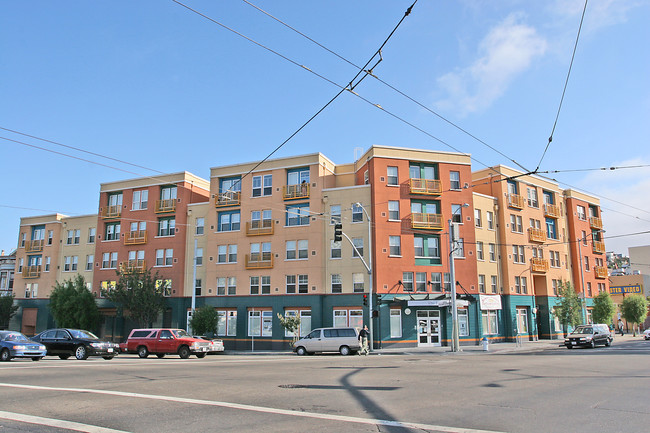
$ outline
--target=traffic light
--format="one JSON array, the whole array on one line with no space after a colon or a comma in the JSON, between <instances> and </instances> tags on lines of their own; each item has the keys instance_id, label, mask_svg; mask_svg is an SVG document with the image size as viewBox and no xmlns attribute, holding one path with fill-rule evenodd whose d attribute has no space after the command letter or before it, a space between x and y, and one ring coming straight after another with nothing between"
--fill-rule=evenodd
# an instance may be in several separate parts
<instances>
[{"instance_id":1,"label":"traffic light","mask_svg":"<svg viewBox=\"0 0 650 433\"><path fill-rule=\"evenodd\" d=\"M363 294L363 305L366 306L368 305L368 296L367 294Z\"/></svg>"},{"instance_id":2,"label":"traffic light","mask_svg":"<svg viewBox=\"0 0 650 433\"><path fill-rule=\"evenodd\" d=\"M342 239L342 224L335 224L334 227L334 241L337 242L341 241Z\"/></svg>"}]
</instances>

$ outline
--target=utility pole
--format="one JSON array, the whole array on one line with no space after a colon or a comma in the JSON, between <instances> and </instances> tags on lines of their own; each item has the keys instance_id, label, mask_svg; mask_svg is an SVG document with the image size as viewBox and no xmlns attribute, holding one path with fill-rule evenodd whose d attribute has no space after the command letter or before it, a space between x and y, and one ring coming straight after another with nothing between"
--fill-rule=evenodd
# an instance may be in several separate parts
<instances>
[{"instance_id":1,"label":"utility pole","mask_svg":"<svg viewBox=\"0 0 650 433\"><path fill-rule=\"evenodd\" d=\"M458 352L459 350L458 321L456 299L456 284L454 263L455 239L455 225L450 218L448 221L450 246L449 257L449 262L451 285L451 298L452 320L452 337L451 352Z\"/></svg>"}]
</instances>

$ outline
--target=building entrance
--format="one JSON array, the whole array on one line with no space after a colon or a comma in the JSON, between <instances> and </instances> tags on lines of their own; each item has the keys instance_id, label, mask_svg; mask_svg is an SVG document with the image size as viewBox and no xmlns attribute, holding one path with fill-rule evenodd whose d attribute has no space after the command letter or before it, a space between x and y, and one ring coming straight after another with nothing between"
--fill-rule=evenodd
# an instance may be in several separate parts
<instances>
[{"instance_id":1,"label":"building entrance","mask_svg":"<svg viewBox=\"0 0 650 433\"><path fill-rule=\"evenodd\" d=\"M418 336L418 347L428 347L441 346L440 333L440 310L417 310Z\"/></svg>"}]
</instances>

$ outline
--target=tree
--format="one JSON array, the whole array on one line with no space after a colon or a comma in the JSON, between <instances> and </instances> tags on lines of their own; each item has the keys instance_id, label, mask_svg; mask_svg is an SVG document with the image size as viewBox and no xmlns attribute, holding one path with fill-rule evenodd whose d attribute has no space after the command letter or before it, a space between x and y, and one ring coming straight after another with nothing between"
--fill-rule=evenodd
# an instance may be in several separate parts
<instances>
[{"instance_id":1,"label":"tree","mask_svg":"<svg viewBox=\"0 0 650 433\"><path fill-rule=\"evenodd\" d=\"M570 282L560 282L559 289L560 302L554 307L554 313L564 327L566 332L568 326L574 327L581 323L582 319L581 308L582 310L582 303Z\"/></svg>"},{"instance_id":2,"label":"tree","mask_svg":"<svg viewBox=\"0 0 650 433\"><path fill-rule=\"evenodd\" d=\"M592 311L592 316L595 323L603 323L608 325L612 322L614 313L616 312L616 308L608 292L604 291L594 298L594 303Z\"/></svg>"},{"instance_id":3,"label":"tree","mask_svg":"<svg viewBox=\"0 0 650 433\"><path fill-rule=\"evenodd\" d=\"M93 294L88 290L85 279L82 275L78 274L73 278L66 280L62 284L57 281L53 290L50 295L49 308L58 327L82 329L94 331L99 323L101 316Z\"/></svg>"},{"instance_id":4,"label":"tree","mask_svg":"<svg viewBox=\"0 0 650 433\"><path fill-rule=\"evenodd\" d=\"M215 334L218 323L218 312L212 307L208 305L204 305L194 311L189 321L189 324L194 335L200 335Z\"/></svg>"},{"instance_id":5,"label":"tree","mask_svg":"<svg viewBox=\"0 0 650 433\"><path fill-rule=\"evenodd\" d=\"M277 315L279 319L281 324L285 329L293 334L292 344L294 343L299 339L300 323L300 317L297 315L282 316L279 312Z\"/></svg>"},{"instance_id":6,"label":"tree","mask_svg":"<svg viewBox=\"0 0 650 433\"><path fill-rule=\"evenodd\" d=\"M0 329L6 329L9 327L9 323L11 319L16 313L20 306L14 304L15 296L12 292L11 294L5 295L0 296Z\"/></svg>"},{"instance_id":7,"label":"tree","mask_svg":"<svg viewBox=\"0 0 650 433\"><path fill-rule=\"evenodd\" d=\"M645 321L647 316L648 302L644 296L640 295L631 295L624 298L621 307L621 315L627 322L633 324L633 335L636 336L636 325Z\"/></svg>"},{"instance_id":8,"label":"tree","mask_svg":"<svg viewBox=\"0 0 650 433\"><path fill-rule=\"evenodd\" d=\"M166 291L169 290L169 282L161 278L157 272L152 275L150 268L143 271L135 270L131 270L123 272L117 272L119 278L114 289L101 289L103 296L118 305L119 312L127 317L131 318L141 327L151 327L158 317L160 313L164 311L166 305L165 298Z\"/></svg>"}]
</instances>

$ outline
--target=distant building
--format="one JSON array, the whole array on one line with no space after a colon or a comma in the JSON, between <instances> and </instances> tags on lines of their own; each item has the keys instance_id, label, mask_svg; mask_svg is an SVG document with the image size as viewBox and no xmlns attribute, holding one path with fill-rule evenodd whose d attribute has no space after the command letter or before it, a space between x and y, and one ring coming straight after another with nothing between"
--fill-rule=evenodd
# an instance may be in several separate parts
<instances>
[{"instance_id":1,"label":"distant building","mask_svg":"<svg viewBox=\"0 0 650 433\"><path fill-rule=\"evenodd\" d=\"M4 249L0 254L0 296L4 295L8 295L13 293L14 281L14 275L16 260L16 250L7 255L5 255Z\"/></svg>"}]
</instances>

